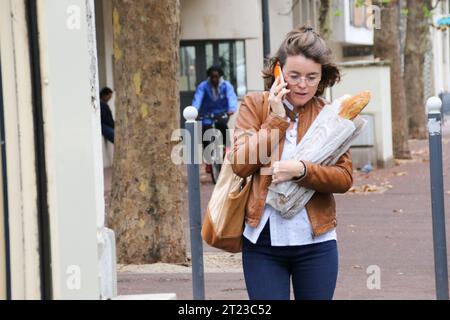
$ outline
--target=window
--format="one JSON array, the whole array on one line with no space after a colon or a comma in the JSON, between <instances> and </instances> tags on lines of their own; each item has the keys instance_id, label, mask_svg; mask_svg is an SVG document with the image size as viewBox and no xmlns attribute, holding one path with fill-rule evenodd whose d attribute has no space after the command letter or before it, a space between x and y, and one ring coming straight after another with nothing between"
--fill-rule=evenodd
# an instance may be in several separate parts
<instances>
[{"instance_id":1,"label":"window","mask_svg":"<svg viewBox=\"0 0 450 320\"><path fill-rule=\"evenodd\" d=\"M368 28L368 24L366 23L369 18L372 14L371 10L372 2L371 0L367 1L363 0L349 0L350 12L350 24L355 27L358 28Z\"/></svg>"},{"instance_id":2,"label":"window","mask_svg":"<svg viewBox=\"0 0 450 320\"><path fill-rule=\"evenodd\" d=\"M215 65L221 66L224 72L224 78L232 84L238 96L243 96L247 93L246 76L245 43L243 40L222 40L218 41L182 41L180 47L180 91L185 92L190 92L195 91L196 86L202 81L206 79L206 71L210 66Z\"/></svg>"},{"instance_id":3,"label":"window","mask_svg":"<svg viewBox=\"0 0 450 320\"><path fill-rule=\"evenodd\" d=\"M243 41L238 41L240 42L237 42L235 47L236 53L235 52L236 60L236 88L238 96L243 96L246 94L247 90L246 79L245 46Z\"/></svg>"},{"instance_id":4,"label":"window","mask_svg":"<svg viewBox=\"0 0 450 320\"><path fill-rule=\"evenodd\" d=\"M302 26L305 24L310 24L313 28L318 29L318 1L314 0L300 0L293 3L293 7L299 3L299 9L293 11L294 24L298 26Z\"/></svg>"},{"instance_id":5,"label":"window","mask_svg":"<svg viewBox=\"0 0 450 320\"><path fill-rule=\"evenodd\" d=\"M184 47L181 47L180 54L180 91L195 91L197 81L196 74L196 51L194 46L188 46Z\"/></svg>"}]
</instances>

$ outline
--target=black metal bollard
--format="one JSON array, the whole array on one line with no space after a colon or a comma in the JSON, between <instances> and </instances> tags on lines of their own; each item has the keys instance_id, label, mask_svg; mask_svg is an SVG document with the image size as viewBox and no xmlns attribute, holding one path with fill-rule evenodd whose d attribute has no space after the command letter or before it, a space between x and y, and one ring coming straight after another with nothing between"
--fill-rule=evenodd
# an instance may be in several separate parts
<instances>
[{"instance_id":1,"label":"black metal bollard","mask_svg":"<svg viewBox=\"0 0 450 320\"><path fill-rule=\"evenodd\" d=\"M201 234L201 214L200 197L199 160L198 143L199 128L196 120L198 113L195 107L188 107L184 109L183 115L186 120L185 127L189 134L187 139L185 139L185 150L188 155L187 159L188 187L189 215L191 247L192 266L193 300L205 300L204 272L203 257L203 248Z\"/></svg>"},{"instance_id":2,"label":"black metal bollard","mask_svg":"<svg viewBox=\"0 0 450 320\"><path fill-rule=\"evenodd\" d=\"M435 270L436 296L438 300L449 300L448 274L446 240L446 235L444 201L443 178L442 150L441 121L441 111L442 101L437 97L430 97L427 101L429 141L430 167L431 183L432 217L433 235Z\"/></svg>"}]
</instances>

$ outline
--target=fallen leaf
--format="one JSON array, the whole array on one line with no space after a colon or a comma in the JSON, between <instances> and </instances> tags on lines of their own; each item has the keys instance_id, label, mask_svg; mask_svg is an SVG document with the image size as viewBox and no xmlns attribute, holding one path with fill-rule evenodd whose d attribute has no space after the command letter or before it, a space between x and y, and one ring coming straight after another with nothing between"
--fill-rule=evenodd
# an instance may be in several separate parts
<instances>
[{"instance_id":1,"label":"fallen leaf","mask_svg":"<svg viewBox=\"0 0 450 320\"><path fill-rule=\"evenodd\" d=\"M396 213L402 213L405 211L402 209L394 209L393 212Z\"/></svg>"},{"instance_id":2,"label":"fallen leaf","mask_svg":"<svg viewBox=\"0 0 450 320\"><path fill-rule=\"evenodd\" d=\"M396 176L403 176L407 175L407 172L400 172L396 173Z\"/></svg>"},{"instance_id":3,"label":"fallen leaf","mask_svg":"<svg viewBox=\"0 0 450 320\"><path fill-rule=\"evenodd\" d=\"M355 269L364 269L359 265L353 265L352 268Z\"/></svg>"},{"instance_id":4,"label":"fallen leaf","mask_svg":"<svg viewBox=\"0 0 450 320\"><path fill-rule=\"evenodd\" d=\"M423 149L419 150L411 151L411 155L428 155L428 149Z\"/></svg>"},{"instance_id":5,"label":"fallen leaf","mask_svg":"<svg viewBox=\"0 0 450 320\"><path fill-rule=\"evenodd\" d=\"M363 191L366 192L375 192L380 191L380 188L379 187L375 185L368 184L363 186Z\"/></svg>"},{"instance_id":6,"label":"fallen leaf","mask_svg":"<svg viewBox=\"0 0 450 320\"><path fill-rule=\"evenodd\" d=\"M363 184L365 185L358 186L354 186L347 192L352 193L361 193L365 194L370 193L383 193L389 188L382 185L379 186L375 184Z\"/></svg>"},{"instance_id":7,"label":"fallen leaf","mask_svg":"<svg viewBox=\"0 0 450 320\"><path fill-rule=\"evenodd\" d=\"M356 193L357 190L356 187L352 186L354 187L352 187L346 192L349 193Z\"/></svg>"}]
</instances>

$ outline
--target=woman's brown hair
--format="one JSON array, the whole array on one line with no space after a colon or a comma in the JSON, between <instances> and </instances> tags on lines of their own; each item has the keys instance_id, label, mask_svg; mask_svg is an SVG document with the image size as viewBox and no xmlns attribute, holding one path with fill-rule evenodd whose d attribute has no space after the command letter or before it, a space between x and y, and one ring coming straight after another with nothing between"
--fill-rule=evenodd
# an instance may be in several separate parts
<instances>
[{"instance_id":1,"label":"woman's brown hair","mask_svg":"<svg viewBox=\"0 0 450 320\"><path fill-rule=\"evenodd\" d=\"M282 68L286 62L288 56L292 56L301 55L322 65L322 73L316 96L321 96L327 87L331 87L336 83L340 81L340 72L337 66L332 62L332 52L323 39L310 25L306 25L293 30L287 34L276 54L267 60L265 68L262 73L265 83L265 89L270 90L275 79L273 75L273 70L277 62L279 61Z\"/></svg>"}]
</instances>

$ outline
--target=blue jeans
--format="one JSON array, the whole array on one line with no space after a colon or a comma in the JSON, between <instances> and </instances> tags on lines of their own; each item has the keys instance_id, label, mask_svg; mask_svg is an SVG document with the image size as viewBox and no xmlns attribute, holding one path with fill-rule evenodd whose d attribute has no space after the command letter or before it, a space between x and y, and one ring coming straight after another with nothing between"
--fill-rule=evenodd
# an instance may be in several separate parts
<instances>
[{"instance_id":1,"label":"blue jeans","mask_svg":"<svg viewBox=\"0 0 450 320\"><path fill-rule=\"evenodd\" d=\"M270 229L268 221L256 244L251 243L247 238L243 237L243 244L242 255L245 280L250 300L290 300L290 284L292 278L295 300L332 300L336 284L338 271L338 257L337 242L333 240L309 245L274 247L270 245Z\"/></svg>"}]
</instances>

